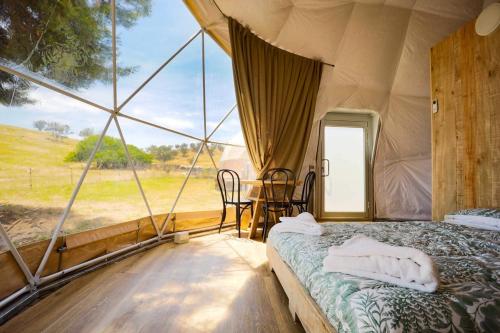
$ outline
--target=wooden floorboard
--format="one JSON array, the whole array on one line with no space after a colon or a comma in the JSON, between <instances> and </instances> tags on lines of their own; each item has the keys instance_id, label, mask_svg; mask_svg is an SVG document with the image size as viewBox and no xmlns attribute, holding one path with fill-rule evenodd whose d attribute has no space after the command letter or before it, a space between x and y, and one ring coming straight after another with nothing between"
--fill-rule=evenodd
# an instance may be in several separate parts
<instances>
[{"instance_id":1,"label":"wooden floorboard","mask_svg":"<svg viewBox=\"0 0 500 333\"><path fill-rule=\"evenodd\" d=\"M186 245L165 244L79 278L39 301L0 327L0 332L209 332L303 332L302 328L293 321L288 309L286 296L275 276L268 270L264 244L244 238L237 239L234 234L216 234L193 239Z\"/></svg>"}]
</instances>

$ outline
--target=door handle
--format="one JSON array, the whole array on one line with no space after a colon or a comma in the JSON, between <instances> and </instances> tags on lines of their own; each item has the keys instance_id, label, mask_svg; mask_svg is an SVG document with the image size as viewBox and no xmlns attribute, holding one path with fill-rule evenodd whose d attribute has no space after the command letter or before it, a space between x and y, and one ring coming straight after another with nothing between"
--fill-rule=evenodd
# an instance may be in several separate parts
<instances>
[{"instance_id":1,"label":"door handle","mask_svg":"<svg viewBox=\"0 0 500 333\"><path fill-rule=\"evenodd\" d=\"M326 177L330 175L330 164L329 159L322 159L322 167L321 166L322 172L322 177ZM325 175L325 169L324 164L323 162L327 162L327 172Z\"/></svg>"}]
</instances>

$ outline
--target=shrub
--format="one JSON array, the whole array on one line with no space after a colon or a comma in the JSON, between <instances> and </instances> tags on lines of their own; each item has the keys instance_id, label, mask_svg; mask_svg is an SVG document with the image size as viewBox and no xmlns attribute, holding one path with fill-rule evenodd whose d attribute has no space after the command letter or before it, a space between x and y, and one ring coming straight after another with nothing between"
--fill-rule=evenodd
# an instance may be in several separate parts
<instances>
[{"instance_id":1,"label":"shrub","mask_svg":"<svg viewBox=\"0 0 500 333\"><path fill-rule=\"evenodd\" d=\"M155 159L159 161L164 162L174 159L177 154L177 152L173 147L172 145L163 145L157 146L153 145L148 148L147 147L147 152L152 155Z\"/></svg>"},{"instance_id":2,"label":"shrub","mask_svg":"<svg viewBox=\"0 0 500 333\"><path fill-rule=\"evenodd\" d=\"M106 136L103 139L100 149L96 154L94 160L98 169L110 169L127 168L128 162L124 147L120 139ZM65 161L72 162L83 162L88 160L99 138L97 135L92 135L79 142L74 151L69 153L65 159ZM136 166L142 167L150 165L152 162L153 156L145 152L133 145L127 145L128 150L133 161Z\"/></svg>"}]
</instances>

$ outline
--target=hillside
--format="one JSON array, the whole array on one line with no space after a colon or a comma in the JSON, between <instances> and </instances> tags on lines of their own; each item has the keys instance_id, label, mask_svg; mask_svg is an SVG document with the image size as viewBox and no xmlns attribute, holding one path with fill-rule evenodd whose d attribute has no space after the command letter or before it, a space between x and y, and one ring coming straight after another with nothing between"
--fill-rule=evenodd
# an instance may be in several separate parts
<instances>
[{"instance_id":1,"label":"hillside","mask_svg":"<svg viewBox=\"0 0 500 333\"><path fill-rule=\"evenodd\" d=\"M17 168L21 166L27 168L31 167L33 168L43 166L61 166L65 164L64 161L65 156L74 149L79 140L67 138L61 140L57 140L49 133L0 124L0 167L4 173L9 168Z\"/></svg>"},{"instance_id":2,"label":"hillside","mask_svg":"<svg viewBox=\"0 0 500 333\"><path fill-rule=\"evenodd\" d=\"M49 133L33 130L12 126L0 124L0 167L4 177L8 177L8 169L15 169L19 172L19 168L27 169L32 168L45 168L67 166L73 164L64 162L65 157L74 149L79 140L68 138L61 140L57 140ZM196 153L190 149L184 157L180 153L172 160L166 163L170 165L177 165L190 166ZM208 168L212 167L212 163L208 154L204 150L198 160L197 166L204 168ZM221 155L220 151L216 150L214 154L215 161L218 161Z\"/></svg>"}]
</instances>

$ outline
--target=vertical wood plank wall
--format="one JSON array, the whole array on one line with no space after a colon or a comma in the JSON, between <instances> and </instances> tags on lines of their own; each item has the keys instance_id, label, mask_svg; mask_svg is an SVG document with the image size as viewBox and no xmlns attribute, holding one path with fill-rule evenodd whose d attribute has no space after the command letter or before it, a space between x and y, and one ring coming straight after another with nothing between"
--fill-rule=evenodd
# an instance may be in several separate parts
<instances>
[{"instance_id":1,"label":"vertical wood plank wall","mask_svg":"<svg viewBox=\"0 0 500 333\"><path fill-rule=\"evenodd\" d=\"M474 30L473 20L431 49L431 95L433 101L438 100L440 110L432 115L432 217L434 221L442 220L445 214L458 209L500 206L500 28L487 37L478 36Z\"/></svg>"}]
</instances>

